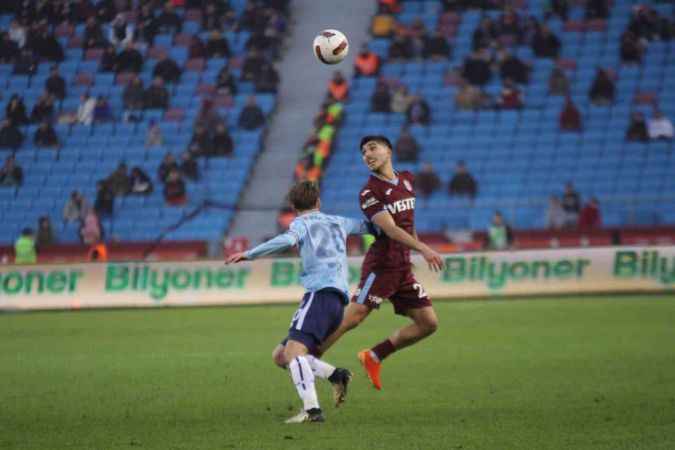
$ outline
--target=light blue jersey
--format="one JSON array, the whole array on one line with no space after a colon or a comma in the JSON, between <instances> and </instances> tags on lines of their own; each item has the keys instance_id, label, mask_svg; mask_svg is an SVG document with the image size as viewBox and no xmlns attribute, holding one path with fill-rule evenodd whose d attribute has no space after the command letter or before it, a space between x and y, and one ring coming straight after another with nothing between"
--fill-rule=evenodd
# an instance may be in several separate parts
<instances>
[{"instance_id":1,"label":"light blue jersey","mask_svg":"<svg viewBox=\"0 0 675 450\"><path fill-rule=\"evenodd\" d=\"M252 259L287 249L295 245L299 246L303 269L301 276L301 282L307 291L314 292L324 288L334 288L345 294L345 301L349 298L348 277L348 268L346 250L346 239L349 234L365 234L369 232L367 222L333 215L328 215L317 211L298 216L292 222L288 231L246 252L247 259Z\"/></svg>"}]
</instances>

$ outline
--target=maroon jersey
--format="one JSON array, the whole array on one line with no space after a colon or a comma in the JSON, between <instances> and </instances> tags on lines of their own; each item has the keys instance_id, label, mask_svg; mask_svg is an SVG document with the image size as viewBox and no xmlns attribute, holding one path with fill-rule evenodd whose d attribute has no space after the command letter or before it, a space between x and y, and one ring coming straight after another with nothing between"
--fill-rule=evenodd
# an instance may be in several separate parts
<instances>
[{"instance_id":1,"label":"maroon jersey","mask_svg":"<svg viewBox=\"0 0 675 450\"><path fill-rule=\"evenodd\" d=\"M367 183L360 192L359 203L364 214L370 221L378 212L387 211L392 216L397 226L412 235L414 231L414 210L415 206L414 177L409 171L396 172L397 179L392 182L383 180L372 174ZM363 263L362 272L366 273L376 271L407 271L411 269L410 256L410 250L404 245L391 239L382 232L370 248Z\"/></svg>"}]
</instances>

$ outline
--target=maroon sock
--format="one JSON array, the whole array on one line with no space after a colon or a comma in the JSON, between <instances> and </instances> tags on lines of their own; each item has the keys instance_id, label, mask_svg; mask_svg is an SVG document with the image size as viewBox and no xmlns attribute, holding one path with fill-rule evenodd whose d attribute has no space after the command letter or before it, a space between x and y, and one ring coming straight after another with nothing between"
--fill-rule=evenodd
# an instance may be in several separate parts
<instances>
[{"instance_id":1,"label":"maroon sock","mask_svg":"<svg viewBox=\"0 0 675 450\"><path fill-rule=\"evenodd\" d=\"M393 344L389 339L385 339L385 340L371 348L371 351L378 357L381 362L391 354L396 351L396 349Z\"/></svg>"}]
</instances>

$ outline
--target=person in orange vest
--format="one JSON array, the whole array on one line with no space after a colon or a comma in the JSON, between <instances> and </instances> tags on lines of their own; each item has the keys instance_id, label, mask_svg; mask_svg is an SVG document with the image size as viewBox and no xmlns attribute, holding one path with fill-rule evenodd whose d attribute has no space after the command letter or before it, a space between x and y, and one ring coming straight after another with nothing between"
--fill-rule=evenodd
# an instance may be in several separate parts
<instances>
[{"instance_id":1,"label":"person in orange vest","mask_svg":"<svg viewBox=\"0 0 675 450\"><path fill-rule=\"evenodd\" d=\"M91 246L88 252L88 261L93 262L104 262L108 261L108 251L107 247L103 241L98 241Z\"/></svg>"},{"instance_id":2,"label":"person in orange vest","mask_svg":"<svg viewBox=\"0 0 675 450\"><path fill-rule=\"evenodd\" d=\"M328 89L333 98L339 101L342 101L347 98L349 91L349 84L343 76L340 71L336 71L332 79L329 83Z\"/></svg>"},{"instance_id":3,"label":"person in orange vest","mask_svg":"<svg viewBox=\"0 0 675 450\"><path fill-rule=\"evenodd\" d=\"M364 45L356 57L355 62L356 75L366 77L375 76L379 73L380 65L380 57L375 53L370 51L366 45Z\"/></svg>"}]
</instances>

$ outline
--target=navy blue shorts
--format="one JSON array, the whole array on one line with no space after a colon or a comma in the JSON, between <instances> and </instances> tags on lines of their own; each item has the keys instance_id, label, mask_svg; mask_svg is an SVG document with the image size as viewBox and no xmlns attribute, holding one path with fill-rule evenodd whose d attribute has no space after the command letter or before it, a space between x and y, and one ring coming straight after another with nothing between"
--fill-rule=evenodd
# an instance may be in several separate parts
<instances>
[{"instance_id":1,"label":"navy blue shorts","mask_svg":"<svg viewBox=\"0 0 675 450\"><path fill-rule=\"evenodd\" d=\"M287 338L282 341L282 346L290 339L301 342L309 349L310 353L318 349L325 339L337 329L342 321L345 301L345 295L336 289L327 288L314 292L309 292L305 294L299 307L293 316Z\"/></svg>"}]
</instances>

